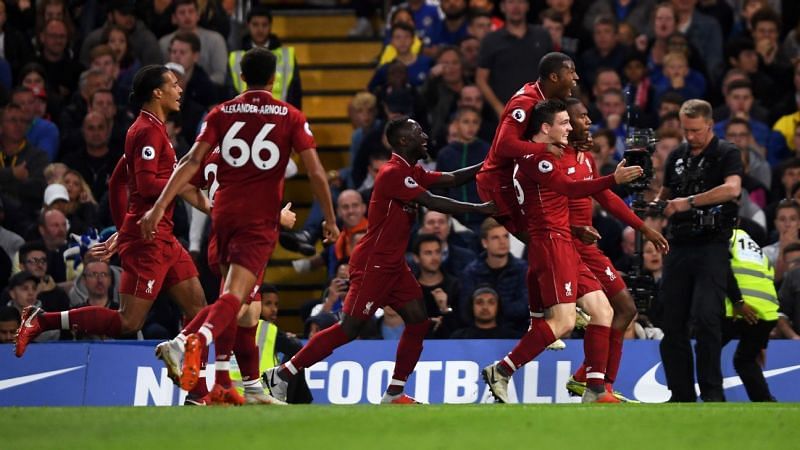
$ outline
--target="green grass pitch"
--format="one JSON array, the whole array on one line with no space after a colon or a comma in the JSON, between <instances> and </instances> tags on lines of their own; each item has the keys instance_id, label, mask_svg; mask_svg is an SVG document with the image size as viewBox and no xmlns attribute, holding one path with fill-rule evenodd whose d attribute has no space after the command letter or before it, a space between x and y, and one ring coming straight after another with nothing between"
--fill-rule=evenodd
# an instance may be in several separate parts
<instances>
[{"instance_id":1,"label":"green grass pitch","mask_svg":"<svg viewBox=\"0 0 800 450\"><path fill-rule=\"evenodd\" d=\"M685 450L795 449L800 441L800 404L729 404L682 405L441 405L405 406L316 406L213 408L166 407L68 408L0 408L0 449L104 449L169 450L189 448L202 449L367 449L371 450L472 449L508 450L513 449L678 449Z\"/></svg>"}]
</instances>

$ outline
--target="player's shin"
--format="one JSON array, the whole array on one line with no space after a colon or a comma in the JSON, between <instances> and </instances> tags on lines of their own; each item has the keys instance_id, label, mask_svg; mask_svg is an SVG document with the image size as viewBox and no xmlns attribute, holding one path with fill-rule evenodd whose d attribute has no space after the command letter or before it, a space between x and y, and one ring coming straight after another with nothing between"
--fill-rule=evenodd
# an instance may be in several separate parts
<instances>
[{"instance_id":1,"label":"player's shin","mask_svg":"<svg viewBox=\"0 0 800 450\"><path fill-rule=\"evenodd\" d=\"M584 351L586 359L586 374L587 388L597 392L601 392L605 390L605 380L607 364L609 352L609 342L610 328L606 326L591 324L586 329L584 340Z\"/></svg>"},{"instance_id":2,"label":"player's shin","mask_svg":"<svg viewBox=\"0 0 800 450\"><path fill-rule=\"evenodd\" d=\"M235 343L237 328L236 324L232 323L215 339L215 384L219 384L225 388L231 387L230 368L230 358Z\"/></svg>"},{"instance_id":3,"label":"player's shin","mask_svg":"<svg viewBox=\"0 0 800 450\"><path fill-rule=\"evenodd\" d=\"M508 354L506 358L498 363L498 370L505 375L510 375L518 368L532 360L542 352L550 344L556 340L556 337L545 319L539 318L532 318L530 327L526 334L520 339L514 349Z\"/></svg>"},{"instance_id":4,"label":"player's shin","mask_svg":"<svg viewBox=\"0 0 800 450\"><path fill-rule=\"evenodd\" d=\"M296 375L299 371L312 365L324 359L332 353L334 349L349 342L351 339L345 332L340 322L330 327L315 334L303 348L288 362L282 365L277 374L283 379L287 380Z\"/></svg>"},{"instance_id":5,"label":"player's shin","mask_svg":"<svg viewBox=\"0 0 800 450\"><path fill-rule=\"evenodd\" d=\"M259 350L255 341L257 326L249 327L238 326L236 334L236 338L233 350L240 370L245 391L252 390L259 393L263 393L259 371Z\"/></svg>"},{"instance_id":6,"label":"player's shin","mask_svg":"<svg viewBox=\"0 0 800 450\"><path fill-rule=\"evenodd\" d=\"M404 329L397 347L395 367L391 382L387 389L387 394L392 395L397 395L403 392L404 384L416 365L422 352L424 338L430 327L430 321L426 319L425 321L419 323L407 324Z\"/></svg>"}]
</instances>

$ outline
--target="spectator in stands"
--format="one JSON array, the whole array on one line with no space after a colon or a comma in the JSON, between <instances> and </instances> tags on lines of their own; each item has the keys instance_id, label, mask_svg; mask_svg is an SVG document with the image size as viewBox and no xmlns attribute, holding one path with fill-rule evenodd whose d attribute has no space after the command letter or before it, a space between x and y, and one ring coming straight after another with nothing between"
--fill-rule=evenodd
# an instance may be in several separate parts
<instances>
[{"instance_id":1,"label":"spectator in stands","mask_svg":"<svg viewBox=\"0 0 800 450\"><path fill-rule=\"evenodd\" d=\"M527 264L524 260L518 259L510 253L509 232L493 218L487 218L481 228L481 241L484 251L479 258L471 262L460 275L462 282L461 299L459 303L463 320L467 323L471 323L468 312L472 310L470 302L471 293L481 284L487 284L498 292L503 313L500 321L515 330L522 332L527 329L529 320L528 290L526 281Z\"/></svg>"},{"instance_id":2,"label":"spectator in stands","mask_svg":"<svg viewBox=\"0 0 800 450\"><path fill-rule=\"evenodd\" d=\"M774 227L778 235L777 240L773 243L764 247L763 252L775 268L776 275L775 276L776 281L780 281L785 270L783 258L784 252L788 245L792 244L800 239L800 206L793 198L780 201L775 211Z\"/></svg>"},{"instance_id":3,"label":"spectator in stands","mask_svg":"<svg viewBox=\"0 0 800 450\"><path fill-rule=\"evenodd\" d=\"M592 30L594 46L581 54L578 63L582 82L587 86L593 86L597 68L602 67L606 67L611 68L618 72L622 71L625 62L626 48L618 42L617 35L618 29L618 25L616 21L612 16L606 15L602 15L595 18Z\"/></svg>"},{"instance_id":4,"label":"spectator in stands","mask_svg":"<svg viewBox=\"0 0 800 450\"><path fill-rule=\"evenodd\" d=\"M759 56L755 49L753 41L748 37L741 37L729 41L725 47L725 53L726 61L731 68L738 69L746 73L753 88L753 93L755 97L765 104L773 104L781 99L782 96L774 89L774 81L762 71L759 70Z\"/></svg>"},{"instance_id":5,"label":"spectator in stands","mask_svg":"<svg viewBox=\"0 0 800 450\"><path fill-rule=\"evenodd\" d=\"M725 95L725 103L730 113L730 117L739 117L748 121L755 141L766 150L766 157L771 164L777 164L789 155L788 149L785 138L779 133L770 129L768 125L752 117L750 113L754 103L754 99L750 82L745 80L731 82ZM719 136L724 135L725 126L731 118L727 118L714 124L714 133Z\"/></svg>"},{"instance_id":6,"label":"spectator in stands","mask_svg":"<svg viewBox=\"0 0 800 450\"><path fill-rule=\"evenodd\" d=\"M765 157L766 150L757 143L754 138L751 130L751 126L749 121L740 117L732 117L725 126L725 139L737 145L743 153L747 155L749 169L748 174L761 185L766 189L766 195L772 185L772 170L768 162ZM763 202L754 199L762 208L766 206L768 198L764 198ZM753 190L749 188L748 189L752 196Z\"/></svg>"},{"instance_id":7,"label":"spectator in stands","mask_svg":"<svg viewBox=\"0 0 800 450\"><path fill-rule=\"evenodd\" d=\"M486 104L479 88L473 84L469 84L464 86L461 90L457 104L457 108L465 107L469 107L481 112L481 125L478 134L479 138L487 142L492 142L498 124L498 120L493 110Z\"/></svg>"},{"instance_id":8,"label":"spectator in stands","mask_svg":"<svg viewBox=\"0 0 800 450\"><path fill-rule=\"evenodd\" d=\"M446 172L453 171L479 163L485 159L488 153L490 144L478 138L477 134L480 128L481 118L479 111L469 107L460 107L455 114L454 121L457 132L457 139L438 151L436 159L436 170ZM473 203L481 203L474 180L465 185L454 188L444 190L441 194L461 201ZM456 216L457 220L477 233L484 218L483 216L476 214L465 214Z\"/></svg>"},{"instance_id":9,"label":"spectator in stands","mask_svg":"<svg viewBox=\"0 0 800 450\"><path fill-rule=\"evenodd\" d=\"M626 79L626 83L623 90L628 98L627 103L638 118L637 122L634 126L646 127L645 126L653 127L652 109L656 103L655 94L655 90L647 71L647 59L646 54L630 49L626 54L624 67L623 71Z\"/></svg>"},{"instance_id":10,"label":"spectator in stands","mask_svg":"<svg viewBox=\"0 0 800 450\"><path fill-rule=\"evenodd\" d=\"M592 132L593 140L593 145L592 154L596 164L601 174L612 173L616 164L615 158L617 138L615 132L606 128L602 128Z\"/></svg>"},{"instance_id":11,"label":"spectator in stands","mask_svg":"<svg viewBox=\"0 0 800 450\"><path fill-rule=\"evenodd\" d=\"M635 29L643 33L647 28L655 4L655 0L642 0L638 1L622 0L597 0L590 5L583 17L583 27L588 30L592 30L595 24L596 18L600 16L609 16L619 23L625 22L630 24Z\"/></svg>"},{"instance_id":12,"label":"spectator in stands","mask_svg":"<svg viewBox=\"0 0 800 450\"><path fill-rule=\"evenodd\" d=\"M133 122L133 117L131 112L126 108L118 108L114 100L112 91L105 89L98 89L90 96L88 106L88 113L95 112L100 113L106 120L110 131L109 146L113 154L121 154L124 150L124 146L127 130ZM182 104L182 110L184 109Z\"/></svg>"},{"instance_id":13,"label":"spectator in stands","mask_svg":"<svg viewBox=\"0 0 800 450\"><path fill-rule=\"evenodd\" d=\"M0 198L0 250L11 260L15 259L19 249L25 242L23 238L18 234L4 227L5 217L5 209L1 196Z\"/></svg>"},{"instance_id":14,"label":"spectator in stands","mask_svg":"<svg viewBox=\"0 0 800 450\"><path fill-rule=\"evenodd\" d=\"M469 314L469 326L454 331L449 338L454 339L517 339L525 333L510 328L503 324L498 324L498 318L503 313L500 311L501 303L500 296L496 290L488 286L477 287L470 297L468 306Z\"/></svg>"},{"instance_id":15,"label":"spectator in stands","mask_svg":"<svg viewBox=\"0 0 800 450\"><path fill-rule=\"evenodd\" d=\"M176 153L176 157L180 159L187 154L191 146L182 133L182 118L180 112L173 112L168 115L165 123L165 127L167 131L167 134Z\"/></svg>"},{"instance_id":16,"label":"spectator in stands","mask_svg":"<svg viewBox=\"0 0 800 450\"><path fill-rule=\"evenodd\" d=\"M40 303L36 297L36 288L38 280L34 275L26 271L19 271L10 278L8 286L8 293L10 300L7 305L15 308L21 313L28 306L35 305L40 306Z\"/></svg>"},{"instance_id":17,"label":"spectator in stands","mask_svg":"<svg viewBox=\"0 0 800 450\"><path fill-rule=\"evenodd\" d=\"M399 340L401 337L404 330L404 322L401 316L394 309L389 306L385 306L382 311L382 314L376 312L376 317L378 317L378 328L379 338L385 340Z\"/></svg>"},{"instance_id":18,"label":"spectator in stands","mask_svg":"<svg viewBox=\"0 0 800 450\"><path fill-rule=\"evenodd\" d=\"M491 11L483 11L475 8L474 2L470 2L471 9L469 13L468 24L467 29L468 35L477 39L480 44L484 37L494 30L493 23L493 17Z\"/></svg>"},{"instance_id":19,"label":"spectator in stands","mask_svg":"<svg viewBox=\"0 0 800 450\"><path fill-rule=\"evenodd\" d=\"M786 95L788 92L782 92L782 97L775 108L776 113L773 115L778 115L778 119L774 124L773 129L781 133L784 137L790 149L796 152L800 149L795 142L795 131L800 121L800 58L793 63L793 95Z\"/></svg>"},{"instance_id":20,"label":"spectator in stands","mask_svg":"<svg viewBox=\"0 0 800 450\"><path fill-rule=\"evenodd\" d=\"M69 99L72 93L76 90L82 66L70 56L68 46L70 39L67 28L63 21L55 19L50 20L38 36L38 42L40 47L37 62L43 67L48 85L47 90L63 99Z\"/></svg>"},{"instance_id":21,"label":"spectator in stands","mask_svg":"<svg viewBox=\"0 0 800 450\"><path fill-rule=\"evenodd\" d=\"M248 32L237 45L237 49L230 52L228 56L228 75L225 80L230 92L238 94L244 91L246 84L241 79L240 61L245 51L255 47L263 47L272 52L276 57L276 73L271 92L278 98L291 104L299 109L302 109L302 91L299 65L296 60L294 47L283 45L278 36L272 33L272 13L266 8L255 5L247 14L247 24Z\"/></svg>"},{"instance_id":22,"label":"spectator in stands","mask_svg":"<svg viewBox=\"0 0 800 450\"><path fill-rule=\"evenodd\" d=\"M0 2L0 50L0 57L9 63L11 72L14 80L19 80L20 70L31 58L34 53L29 39L22 33L17 24L12 24L8 23L5 2Z\"/></svg>"},{"instance_id":23,"label":"spectator in stands","mask_svg":"<svg viewBox=\"0 0 800 450\"><path fill-rule=\"evenodd\" d=\"M751 33L751 18L757 11L769 5L769 0L743 0L740 6L737 10L737 15L734 19L733 25L730 38L745 36L749 36Z\"/></svg>"},{"instance_id":24,"label":"spectator in stands","mask_svg":"<svg viewBox=\"0 0 800 450\"><path fill-rule=\"evenodd\" d=\"M109 47L113 53L114 58L119 68L119 72L116 78L116 92L130 92L133 82L133 78L136 72L142 67L142 63L132 52L129 41L128 34L121 26L111 24L106 26L103 30L102 38L101 42ZM118 99L119 104L127 104L127 98Z\"/></svg>"},{"instance_id":25,"label":"spectator in stands","mask_svg":"<svg viewBox=\"0 0 800 450\"><path fill-rule=\"evenodd\" d=\"M0 139L2 150L0 161L0 195L5 206L9 226L17 233L24 233L27 226L32 223L37 211L40 207L45 186L43 170L47 163L47 155L42 151L30 145L25 139L25 126L26 122L24 113L20 107L10 103L3 109Z\"/></svg>"},{"instance_id":26,"label":"spectator in stands","mask_svg":"<svg viewBox=\"0 0 800 450\"><path fill-rule=\"evenodd\" d=\"M602 67L597 69L595 80L591 90L593 102L590 104L589 113L593 123L598 122L603 119L598 106L600 96L605 92L612 89L621 91L623 87L621 78L617 71L611 68Z\"/></svg>"},{"instance_id":27,"label":"spectator in stands","mask_svg":"<svg viewBox=\"0 0 800 450\"><path fill-rule=\"evenodd\" d=\"M332 314L338 317L341 313L345 297L350 287L350 281L349 264L346 259L345 261L337 265L335 275L330 281L322 296L322 301L313 306L310 313L310 317L322 314Z\"/></svg>"},{"instance_id":28,"label":"spectator in stands","mask_svg":"<svg viewBox=\"0 0 800 450\"><path fill-rule=\"evenodd\" d=\"M23 66L20 70L18 85L25 87L39 93L44 93L47 100L47 118L52 121L59 116L57 114L61 109L61 99L58 95L46 96L46 75L43 67L34 61Z\"/></svg>"},{"instance_id":29,"label":"spectator in stands","mask_svg":"<svg viewBox=\"0 0 800 450\"><path fill-rule=\"evenodd\" d=\"M760 70L777 83L784 85L790 83L792 70L790 60L781 53L781 45L779 41L781 34L781 19L779 14L769 7L764 7L755 12L751 18L751 35L760 59Z\"/></svg>"},{"instance_id":30,"label":"spectator in stands","mask_svg":"<svg viewBox=\"0 0 800 450\"><path fill-rule=\"evenodd\" d=\"M577 39L579 43L578 47L581 51L591 45L591 29L584 28L581 18L584 15L581 13L582 5L575 5L575 0L545 0L546 6L555 10L563 16L565 29L564 34L569 37Z\"/></svg>"},{"instance_id":31,"label":"spectator in stands","mask_svg":"<svg viewBox=\"0 0 800 450\"><path fill-rule=\"evenodd\" d=\"M41 149L47 154L50 161L55 160L58 154L59 138L59 132L57 127L51 122L36 116L36 100L32 90L23 86L13 90L11 97L11 102L20 106L21 110L26 121L26 133L25 138L31 146Z\"/></svg>"},{"instance_id":32,"label":"spectator in stands","mask_svg":"<svg viewBox=\"0 0 800 450\"><path fill-rule=\"evenodd\" d=\"M441 45L457 45L459 41L468 35L467 30L468 21L467 20L468 4L467 0L440 0L440 6L441 10L444 15L444 20L439 22L438 28L432 32L430 47L435 48Z\"/></svg>"},{"instance_id":33,"label":"spectator in stands","mask_svg":"<svg viewBox=\"0 0 800 450\"><path fill-rule=\"evenodd\" d=\"M408 9L413 16L413 21L417 31L417 35L422 41L424 47L430 47L443 19L443 15L437 4L424 0L409 0L391 8L388 15L387 28L395 23L392 18L397 10L402 9ZM363 26L363 22L361 25L356 26Z\"/></svg>"},{"instance_id":34,"label":"spectator in stands","mask_svg":"<svg viewBox=\"0 0 800 450\"><path fill-rule=\"evenodd\" d=\"M664 56L662 70L653 74L652 80L655 92L656 102L668 92L674 92L685 98L703 98L706 93L706 81L702 75L689 67L688 60L684 53L676 52L671 52Z\"/></svg>"},{"instance_id":35,"label":"spectator in stands","mask_svg":"<svg viewBox=\"0 0 800 450\"><path fill-rule=\"evenodd\" d=\"M70 230L77 234L82 234L86 232L91 228L95 228L97 222L98 206L90 187L86 181L78 171L70 169L66 173L63 178L63 184L67 191L69 198L64 211L67 216L70 223Z\"/></svg>"},{"instance_id":36,"label":"spectator in stands","mask_svg":"<svg viewBox=\"0 0 800 450\"><path fill-rule=\"evenodd\" d=\"M461 234L453 231L451 215L429 210L424 213L422 225L419 233L427 233L436 235L442 243L442 270L451 275L457 277L463 277L465 268L477 258L476 254L469 248L468 239L464 239Z\"/></svg>"},{"instance_id":37,"label":"spectator in stands","mask_svg":"<svg viewBox=\"0 0 800 450\"><path fill-rule=\"evenodd\" d=\"M172 16L173 22L178 27L177 31L166 35L159 39L159 45L164 59L174 61L172 46L174 37L179 33L185 35L189 33L195 34L201 43L198 45L199 57L195 62L204 69L211 81L220 86L224 85L227 71L227 46L224 38L217 32L197 26L200 18L196 0L174 0L174 11ZM187 38L183 37L185 43Z\"/></svg>"},{"instance_id":38,"label":"spectator in stands","mask_svg":"<svg viewBox=\"0 0 800 450\"><path fill-rule=\"evenodd\" d=\"M60 211L56 209L49 209L39 214L39 221L37 229L38 235L32 235L30 240L35 240L40 238L44 245L47 252L48 265L48 272L63 290L68 291L72 286L72 281L77 275L79 271L71 264L66 264L63 254L67 247L67 223L66 216Z\"/></svg>"},{"instance_id":39,"label":"spectator in stands","mask_svg":"<svg viewBox=\"0 0 800 450\"><path fill-rule=\"evenodd\" d=\"M452 276L442 271L442 242L434 234L419 234L415 240L413 246L413 259L419 269L417 280L422 288L423 295L428 315L434 323L431 333L434 338L448 338L453 331L460 325L457 312L460 295L460 285L457 277Z\"/></svg>"},{"instance_id":40,"label":"spectator in stands","mask_svg":"<svg viewBox=\"0 0 800 450\"><path fill-rule=\"evenodd\" d=\"M671 0L678 17L677 29L687 37L692 46L698 49L699 53L705 60L708 71L713 80L722 72L722 60L723 40L722 32L719 22L714 18L701 13L696 10L697 0Z\"/></svg>"},{"instance_id":41,"label":"spectator in stands","mask_svg":"<svg viewBox=\"0 0 800 450\"><path fill-rule=\"evenodd\" d=\"M126 32L128 46L134 59L140 61L142 65L159 64L164 61L155 36L148 28L146 24L135 17L135 0L110 0L107 19L103 27L97 29L88 34L81 47L80 60L85 65L89 65L91 49L104 41L103 36L107 29L112 26L117 26Z\"/></svg>"},{"instance_id":42,"label":"spectator in stands","mask_svg":"<svg viewBox=\"0 0 800 450\"><path fill-rule=\"evenodd\" d=\"M771 233L774 229L772 223L776 216L777 207L781 200L793 198L793 191L794 187L800 180L800 158L792 157L780 163L776 172L777 177L773 177L773 188L771 189L772 201L765 209L769 230Z\"/></svg>"},{"instance_id":43,"label":"spectator in stands","mask_svg":"<svg viewBox=\"0 0 800 450\"><path fill-rule=\"evenodd\" d=\"M41 301L42 307L45 311L51 312L68 310L70 306L70 300L65 291L58 286L53 278L48 272L48 262L46 249L41 242L31 242L25 244L20 248L18 257L20 269L29 273L36 277L37 281L36 288L36 296Z\"/></svg>"},{"instance_id":44,"label":"spectator in stands","mask_svg":"<svg viewBox=\"0 0 800 450\"><path fill-rule=\"evenodd\" d=\"M601 114L601 118L597 123L592 125L593 130L604 128L611 130L615 133L616 137L615 158L618 161L622 159L622 155L625 149L625 140L627 133L627 127L624 121L626 109L624 94L620 90L610 89L601 94L598 100L597 104Z\"/></svg>"},{"instance_id":45,"label":"spectator in stands","mask_svg":"<svg viewBox=\"0 0 800 450\"><path fill-rule=\"evenodd\" d=\"M365 136L374 130L382 129L383 122L377 118L377 100L375 96L368 92L359 92L352 99L349 110L351 120L354 130L351 137L350 154L350 159L349 166L352 168L359 149L364 140ZM350 186L354 186L350 178Z\"/></svg>"},{"instance_id":46,"label":"spectator in stands","mask_svg":"<svg viewBox=\"0 0 800 450\"><path fill-rule=\"evenodd\" d=\"M431 70L429 78L420 90L420 95L424 100L430 126L429 138L431 147L435 149L447 144L447 130L451 114L455 109L461 89L466 85L463 69L463 57L459 49L453 46L446 46L441 48L436 60L436 64Z\"/></svg>"},{"instance_id":47,"label":"spectator in stands","mask_svg":"<svg viewBox=\"0 0 800 450\"><path fill-rule=\"evenodd\" d=\"M341 228L341 232L334 245L334 256L336 261L343 261L349 259L351 253L355 246L354 237L357 234L366 232L368 223L366 215L367 206L364 202L360 193L352 189L348 189L341 192L337 198L336 203L336 212L342 224Z\"/></svg>"},{"instance_id":48,"label":"spectator in stands","mask_svg":"<svg viewBox=\"0 0 800 450\"><path fill-rule=\"evenodd\" d=\"M171 35L169 49L169 61L180 65L184 71L184 75L180 81L183 92L183 98L187 98L206 108L218 102L218 88L214 85L213 80L199 62L202 58L202 42L195 33L183 31L179 31Z\"/></svg>"},{"instance_id":49,"label":"spectator in stands","mask_svg":"<svg viewBox=\"0 0 800 450\"><path fill-rule=\"evenodd\" d=\"M783 281L780 285L778 295L780 303L778 322L774 333L774 337L786 339L800 340L800 242L795 242L786 246L783 255L785 271L783 275Z\"/></svg>"},{"instance_id":50,"label":"spectator in stands","mask_svg":"<svg viewBox=\"0 0 800 450\"><path fill-rule=\"evenodd\" d=\"M82 129L83 145L79 148L64 157L63 162L78 173L85 182L89 183L90 191L82 194L85 201L90 195L97 199L103 197L108 188L108 181L121 154L119 150L112 151L109 147L110 128L107 119L98 112L91 111L85 116Z\"/></svg>"},{"instance_id":51,"label":"spectator in stands","mask_svg":"<svg viewBox=\"0 0 800 450\"><path fill-rule=\"evenodd\" d=\"M116 58L114 51L107 44L100 44L90 51L90 69L101 69L112 81L111 89L114 95L115 101L120 104L126 105L131 86L121 86L119 82L119 78L121 71L119 63Z\"/></svg>"},{"instance_id":52,"label":"spectator in stands","mask_svg":"<svg viewBox=\"0 0 800 450\"><path fill-rule=\"evenodd\" d=\"M480 47L480 40L471 35L462 39L459 43L458 47L462 55L463 74L464 80L468 83L474 83L475 75L477 68L478 59Z\"/></svg>"},{"instance_id":53,"label":"spectator in stands","mask_svg":"<svg viewBox=\"0 0 800 450\"><path fill-rule=\"evenodd\" d=\"M79 91L73 96L68 105L63 108L60 114L59 125L61 134L60 159L62 159L72 151L80 146L81 136L81 128L85 117L88 111L88 103L93 93L99 90L111 90L113 81L106 73L99 69L90 69L80 74L79 87Z\"/></svg>"},{"instance_id":54,"label":"spectator in stands","mask_svg":"<svg viewBox=\"0 0 800 450\"><path fill-rule=\"evenodd\" d=\"M17 330L21 324L21 314L17 309L9 306L0 306L0 344L12 344L15 340L15 335Z\"/></svg>"},{"instance_id":55,"label":"spectator in stands","mask_svg":"<svg viewBox=\"0 0 800 450\"><path fill-rule=\"evenodd\" d=\"M486 102L492 107L498 117L502 115L504 106L514 93L526 83L538 79L538 61L547 53L551 51L553 46L548 33L544 28L527 24L527 16L529 5L527 0L501 0L501 8L505 16L506 26L502 29L491 33L482 40L475 80L482 93Z\"/></svg>"},{"instance_id":56,"label":"spectator in stands","mask_svg":"<svg viewBox=\"0 0 800 450\"><path fill-rule=\"evenodd\" d=\"M69 295L74 308L89 306L94 306L115 309L119 308L118 300L116 300L112 294L115 290L116 285L111 267L107 262L102 261L92 260L85 263L80 277L76 282Z\"/></svg>"},{"instance_id":57,"label":"spectator in stands","mask_svg":"<svg viewBox=\"0 0 800 450\"><path fill-rule=\"evenodd\" d=\"M415 31L413 27L403 22L393 25L390 31L390 41L392 46L396 49L397 53L394 61L400 61L406 66L408 82L413 86L421 86L426 80L431 69L432 63L431 59L424 55L420 54L414 54L411 50ZM385 86L389 64L384 64L377 69L368 86L369 91L373 91L381 86Z\"/></svg>"},{"instance_id":58,"label":"spectator in stands","mask_svg":"<svg viewBox=\"0 0 800 450\"><path fill-rule=\"evenodd\" d=\"M392 35L391 29L395 24L403 23L411 26L415 31L410 50L415 56L422 52L423 43L418 34L419 32L416 26L413 15L409 9L405 8L395 8L390 15L387 32L385 33L384 44L385 45L378 62L379 65L387 64L397 57L397 50L391 42Z\"/></svg>"},{"instance_id":59,"label":"spectator in stands","mask_svg":"<svg viewBox=\"0 0 800 450\"><path fill-rule=\"evenodd\" d=\"M547 30L550 35L551 41L553 44L553 50L567 54L574 59L577 54L579 41L575 38L569 37L564 35L565 28L563 15L551 7L540 13L539 17L543 27Z\"/></svg>"}]
</instances>

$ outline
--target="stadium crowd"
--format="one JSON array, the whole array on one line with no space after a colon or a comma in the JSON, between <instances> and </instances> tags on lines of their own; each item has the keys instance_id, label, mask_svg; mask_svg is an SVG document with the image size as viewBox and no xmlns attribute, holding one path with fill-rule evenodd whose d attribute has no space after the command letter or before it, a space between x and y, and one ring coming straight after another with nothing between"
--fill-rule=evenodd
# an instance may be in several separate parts
<instances>
[{"instance_id":1,"label":"stadium crowd","mask_svg":"<svg viewBox=\"0 0 800 450\"><path fill-rule=\"evenodd\" d=\"M538 60L549 51L561 51L574 58L580 78L577 95L588 106L594 139L593 155L604 174L613 172L630 126L655 128L659 141L652 157L656 173L645 199L652 200L660 189L666 157L683 139L677 112L685 99L704 98L714 106L715 133L740 147L745 171L739 214L742 225L775 265L782 315L772 337L800 340L800 165L800 8L795 2L771 0L597 0L413 1L393 6L380 33L360 19L353 34L383 34L385 45L370 83L351 100L349 112L353 127L349 165L328 175L342 232L338 240L318 254L293 261L296 272L326 266L330 279L321 299L311 299L301 310L308 336L337 322L349 284L348 259L356 243L366 232L373 178L392 155L383 134L386 121L409 115L430 135L428 168L449 172L481 162L486 156L504 106L519 88L538 77ZM259 45L280 52L281 40L269 31L273 15L255 0L241 24L232 18L230 1L117 1L0 1L0 157L0 341L11 341L23 308L35 304L52 313L87 305L118 308L120 269L116 260L109 263L79 257L88 240L109 236L113 223L108 205L108 180L122 153L126 133L137 114L127 103L135 72L145 64L166 63L184 90L180 112L169 116L166 128L179 159L188 151L208 110L243 90L236 66L243 50ZM429 316L434 320L430 338L518 338L526 331L529 316L524 249L496 220L473 213L453 216L431 211L420 216L407 259L423 289ZM208 227L188 206L175 208L175 233L195 258L208 299L215 299L219 281L209 272L205 256ZM599 246L622 273L632 265L635 233L597 207L593 223L602 236ZM171 302L158 299L148 316L140 338L168 339L178 334L182 314ZM285 247L311 250L322 234L320 208L315 204L301 231L283 233ZM303 106L298 65L292 53L283 53L288 71L276 93L299 109ZM397 313L386 307L361 337L398 339L404 326ZM660 304L657 300L629 331L628 337L659 338ZM644 269L660 280L663 256L649 243L644 248ZM461 201L480 203L475 183L436 192ZM93 338L68 332L49 332L39 340ZM645 223L660 232L667 220L655 213ZM374 12L369 0L355 3L359 14Z\"/></svg>"}]
</instances>

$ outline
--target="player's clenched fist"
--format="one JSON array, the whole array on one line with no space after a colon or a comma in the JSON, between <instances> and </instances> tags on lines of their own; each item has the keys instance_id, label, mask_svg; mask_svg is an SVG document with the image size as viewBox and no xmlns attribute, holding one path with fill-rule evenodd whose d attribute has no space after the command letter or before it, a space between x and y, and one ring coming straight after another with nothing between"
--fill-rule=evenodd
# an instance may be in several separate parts
<instances>
[{"instance_id":1,"label":"player's clenched fist","mask_svg":"<svg viewBox=\"0 0 800 450\"><path fill-rule=\"evenodd\" d=\"M623 184L628 183L640 177L643 173L643 169L639 166L634 166L626 167L625 165L626 161L624 158L617 166L614 175L615 182L618 184Z\"/></svg>"},{"instance_id":2,"label":"player's clenched fist","mask_svg":"<svg viewBox=\"0 0 800 450\"><path fill-rule=\"evenodd\" d=\"M155 236L157 224L159 223L164 214L164 210L156 206L147 211L137 223L140 227L142 232L142 237L146 240L152 240Z\"/></svg>"}]
</instances>

